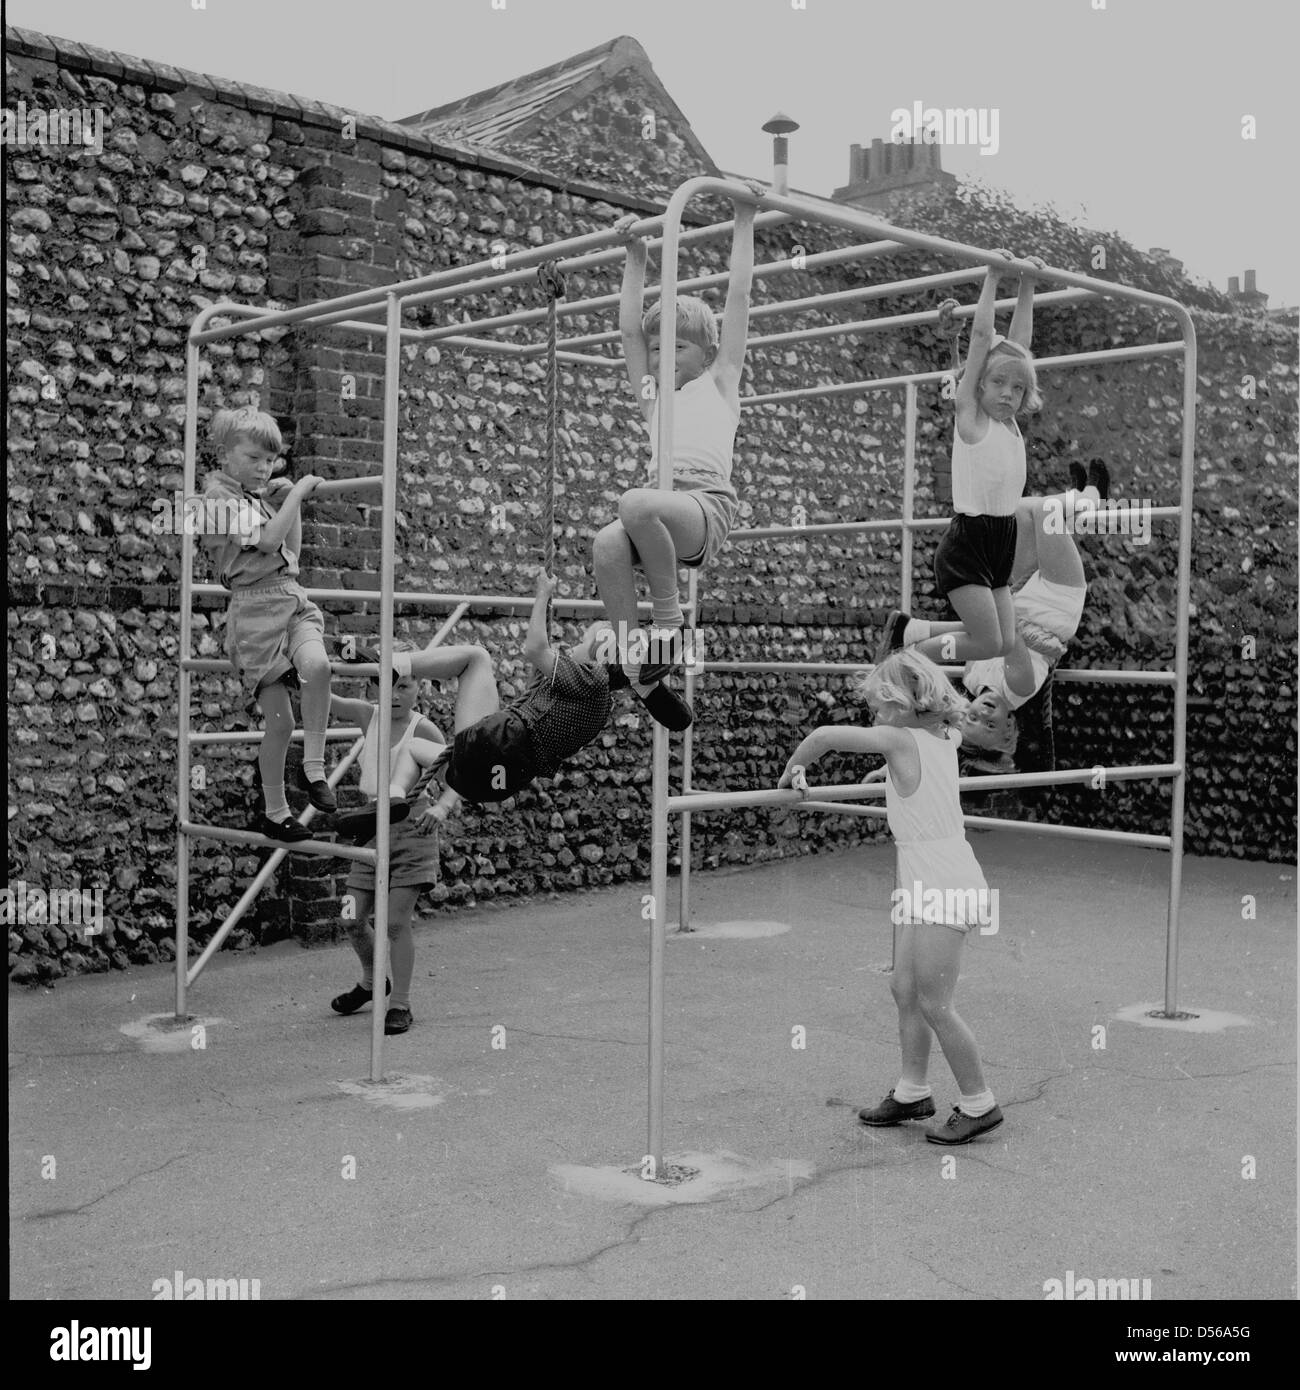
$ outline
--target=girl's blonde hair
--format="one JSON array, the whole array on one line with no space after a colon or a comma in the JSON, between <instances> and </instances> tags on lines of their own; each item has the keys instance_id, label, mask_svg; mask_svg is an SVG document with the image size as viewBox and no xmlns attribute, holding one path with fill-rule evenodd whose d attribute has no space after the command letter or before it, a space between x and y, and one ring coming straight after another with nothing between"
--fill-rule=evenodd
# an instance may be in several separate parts
<instances>
[{"instance_id":1,"label":"girl's blonde hair","mask_svg":"<svg viewBox=\"0 0 1300 1390\"><path fill-rule=\"evenodd\" d=\"M1027 348L997 334L985 360L980 379L981 386L996 355L1001 354L1011 357L1021 364L1026 386L1025 396L1021 409L1027 412L1036 412L1042 408L1043 398L1039 388L1035 362L1032 354ZM957 374L956 380L960 383L967 369L968 361Z\"/></svg>"},{"instance_id":2,"label":"girl's blonde hair","mask_svg":"<svg viewBox=\"0 0 1300 1390\"><path fill-rule=\"evenodd\" d=\"M904 648L893 653L872 671L856 676L854 683L855 693L864 700L873 695L878 701L899 705L909 710L919 721L953 725L959 722L967 707L967 702L956 690L941 669L922 654L911 648Z\"/></svg>"},{"instance_id":3,"label":"girl's blonde hair","mask_svg":"<svg viewBox=\"0 0 1300 1390\"><path fill-rule=\"evenodd\" d=\"M678 296L676 303L676 320L679 334L708 351L716 351L719 340L717 323L713 312L702 299L692 296ZM656 302L645 314L642 321L642 328L648 339L657 332L662 316L662 305Z\"/></svg>"},{"instance_id":4,"label":"girl's blonde hair","mask_svg":"<svg viewBox=\"0 0 1300 1390\"><path fill-rule=\"evenodd\" d=\"M252 405L234 409L224 409L217 411L213 419L209 436L213 449L222 456L240 439L247 438L262 448L279 453L283 450L282 434L274 418Z\"/></svg>"}]
</instances>

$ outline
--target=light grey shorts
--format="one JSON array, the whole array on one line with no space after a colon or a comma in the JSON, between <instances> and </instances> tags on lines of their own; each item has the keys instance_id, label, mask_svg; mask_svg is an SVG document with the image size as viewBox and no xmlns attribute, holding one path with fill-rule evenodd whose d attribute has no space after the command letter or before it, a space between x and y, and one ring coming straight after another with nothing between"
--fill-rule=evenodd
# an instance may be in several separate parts
<instances>
[{"instance_id":1,"label":"light grey shorts","mask_svg":"<svg viewBox=\"0 0 1300 1390\"><path fill-rule=\"evenodd\" d=\"M265 685L278 681L294 668L294 659L300 648L314 640L324 646L324 624L322 612L294 580L282 580L232 591L226 619L226 652L246 688L255 693Z\"/></svg>"},{"instance_id":2,"label":"light grey shorts","mask_svg":"<svg viewBox=\"0 0 1300 1390\"><path fill-rule=\"evenodd\" d=\"M728 536L734 527L739 511L739 503L733 493L705 488L684 488L697 502L703 511L706 528L706 542L701 552L691 558L679 557L679 564L689 568L699 568L712 564L725 545Z\"/></svg>"}]
</instances>

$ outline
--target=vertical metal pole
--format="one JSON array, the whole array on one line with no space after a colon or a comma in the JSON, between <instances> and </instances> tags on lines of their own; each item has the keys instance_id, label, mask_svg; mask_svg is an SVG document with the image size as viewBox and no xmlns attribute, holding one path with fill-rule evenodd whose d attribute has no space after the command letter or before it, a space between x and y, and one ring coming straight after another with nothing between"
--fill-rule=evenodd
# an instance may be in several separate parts
<instances>
[{"instance_id":1,"label":"vertical metal pole","mask_svg":"<svg viewBox=\"0 0 1300 1390\"><path fill-rule=\"evenodd\" d=\"M901 558L901 592L900 607L910 613L912 604L913 566L913 532L910 524L914 518L917 389L915 381L908 381L905 386L905 447L901 519L902 523Z\"/></svg>"},{"instance_id":2,"label":"vertical metal pole","mask_svg":"<svg viewBox=\"0 0 1300 1390\"><path fill-rule=\"evenodd\" d=\"M663 1170L664 977L664 957L666 934L668 751L667 731L656 722L653 733L652 800L651 926L648 1043L649 1058L647 1147L645 1153L653 1161L655 1175ZM658 414L658 488L671 491L676 357L676 306L681 212L689 193L679 189L671 198L665 217L661 250L660 351L657 390Z\"/></svg>"},{"instance_id":3,"label":"vertical metal pole","mask_svg":"<svg viewBox=\"0 0 1300 1390\"><path fill-rule=\"evenodd\" d=\"M1170 882L1167 925L1164 1013L1171 1018L1177 1014L1178 938L1182 872L1186 779L1186 707L1189 658L1189 621L1197 368L1196 328L1184 309L1180 313L1185 345L1182 444L1177 593L1177 618L1173 762L1181 769L1173 778L1171 808Z\"/></svg>"},{"instance_id":4,"label":"vertical metal pole","mask_svg":"<svg viewBox=\"0 0 1300 1390\"><path fill-rule=\"evenodd\" d=\"M377 809L373 965L374 977L372 1016L370 1081L377 1083L383 1080L383 1051L389 910L390 851L389 790L391 759L392 654L394 615L395 525L396 477L401 357L401 303L398 295L390 292L387 297L383 456L381 575L379 704L377 770Z\"/></svg>"},{"instance_id":5,"label":"vertical metal pole","mask_svg":"<svg viewBox=\"0 0 1300 1390\"><path fill-rule=\"evenodd\" d=\"M182 498L180 601L177 700L177 810L178 824L189 822L191 673L183 664L192 656L192 590L193 538L184 522L184 500L194 493L196 485L197 416L199 348L191 339L186 347L186 396ZM188 926L190 859L189 836L177 830L176 928L175 935L175 1021L180 1024L186 1017L186 994L188 959Z\"/></svg>"},{"instance_id":6,"label":"vertical metal pole","mask_svg":"<svg viewBox=\"0 0 1300 1390\"><path fill-rule=\"evenodd\" d=\"M685 810L681 815L679 841L681 860L678 925L681 932L690 931L690 911L689 890L691 867L691 814ZM695 655L697 659L704 659L700 643L700 630L698 610L698 570L692 567L688 574L688 606L697 640ZM682 750L682 792L687 794L692 788L693 742L693 724L684 731ZM685 684L685 698L694 710L698 674L695 664L686 665Z\"/></svg>"}]
</instances>

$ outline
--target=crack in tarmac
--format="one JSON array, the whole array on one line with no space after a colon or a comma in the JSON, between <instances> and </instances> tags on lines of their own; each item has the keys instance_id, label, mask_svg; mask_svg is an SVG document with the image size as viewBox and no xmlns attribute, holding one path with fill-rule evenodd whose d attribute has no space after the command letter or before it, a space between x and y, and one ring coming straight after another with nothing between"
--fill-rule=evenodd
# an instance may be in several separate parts
<instances>
[{"instance_id":1,"label":"crack in tarmac","mask_svg":"<svg viewBox=\"0 0 1300 1390\"><path fill-rule=\"evenodd\" d=\"M188 1152L172 1157L156 1167L132 1175L124 1181L108 1189L97 1197L77 1207L60 1209L53 1209L31 1213L22 1219L26 1221L42 1221L67 1216L81 1214L113 1194L122 1190L138 1180L159 1173L176 1162L189 1157Z\"/></svg>"}]
</instances>

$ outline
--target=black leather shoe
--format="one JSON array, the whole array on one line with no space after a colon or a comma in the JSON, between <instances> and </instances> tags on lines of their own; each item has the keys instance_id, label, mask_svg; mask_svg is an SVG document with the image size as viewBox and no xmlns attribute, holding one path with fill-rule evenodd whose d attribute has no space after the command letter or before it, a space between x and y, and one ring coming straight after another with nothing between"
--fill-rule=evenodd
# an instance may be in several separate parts
<instances>
[{"instance_id":1,"label":"black leather shoe","mask_svg":"<svg viewBox=\"0 0 1300 1390\"><path fill-rule=\"evenodd\" d=\"M894 608L890 613L882 632L882 636L874 655L874 664L878 666L882 663L894 652L902 648L905 629L910 618L910 614Z\"/></svg>"},{"instance_id":2,"label":"black leather shoe","mask_svg":"<svg viewBox=\"0 0 1300 1390\"><path fill-rule=\"evenodd\" d=\"M403 1006L395 1006L387 1010L385 1021L384 1031L386 1035L395 1035L405 1033L411 1027L413 1020L410 1008Z\"/></svg>"},{"instance_id":3,"label":"black leather shoe","mask_svg":"<svg viewBox=\"0 0 1300 1390\"><path fill-rule=\"evenodd\" d=\"M373 997L373 992L358 984L347 992L335 997L331 1002L331 1008L337 1013L344 1015L349 1015L355 1012L365 1004L371 1002ZM386 981L385 995L391 994L391 981Z\"/></svg>"},{"instance_id":4,"label":"black leather shoe","mask_svg":"<svg viewBox=\"0 0 1300 1390\"><path fill-rule=\"evenodd\" d=\"M862 1124L874 1127L894 1126L908 1120L928 1118L934 1116L936 1112L932 1096L909 1104L894 1100L894 1092L892 1088L886 1098L875 1108L859 1110L858 1119Z\"/></svg>"},{"instance_id":5,"label":"black leather shoe","mask_svg":"<svg viewBox=\"0 0 1300 1390\"><path fill-rule=\"evenodd\" d=\"M658 723L673 732L683 731L693 723L693 714L690 707L683 698L661 681L643 696L636 692L641 703Z\"/></svg>"},{"instance_id":6,"label":"black leather shoe","mask_svg":"<svg viewBox=\"0 0 1300 1390\"><path fill-rule=\"evenodd\" d=\"M259 816L249 828L260 834L285 843L295 843L313 838L313 832L294 818L283 821L275 821L264 813Z\"/></svg>"},{"instance_id":7,"label":"black leather shoe","mask_svg":"<svg viewBox=\"0 0 1300 1390\"><path fill-rule=\"evenodd\" d=\"M337 800L334 792L325 780L309 781L301 765L297 774L298 787L307 792L311 805L321 811L332 812L337 810Z\"/></svg>"}]
</instances>

